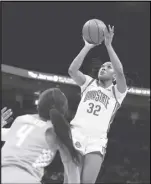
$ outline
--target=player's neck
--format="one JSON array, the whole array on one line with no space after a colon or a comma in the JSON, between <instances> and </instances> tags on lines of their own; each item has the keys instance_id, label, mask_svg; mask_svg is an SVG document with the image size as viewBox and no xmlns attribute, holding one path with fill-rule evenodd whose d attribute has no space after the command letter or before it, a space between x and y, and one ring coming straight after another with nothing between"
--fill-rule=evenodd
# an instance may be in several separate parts
<instances>
[{"instance_id":1,"label":"player's neck","mask_svg":"<svg viewBox=\"0 0 151 184\"><path fill-rule=\"evenodd\" d=\"M112 81L106 81L98 80L98 85L102 86L103 88L107 88L111 86L112 85Z\"/></svg>"},{"instance_id":2,"label":"player's neck","mask_svg":"<svg viewBox=\"0 0 151 184\"><path fill-rule=\"evenodd\" d=\"M42 121L46 122L47 120L39 116L39 114L34 114L33 116L38 119L42 120Z\"/></svg>"}]
</instances>

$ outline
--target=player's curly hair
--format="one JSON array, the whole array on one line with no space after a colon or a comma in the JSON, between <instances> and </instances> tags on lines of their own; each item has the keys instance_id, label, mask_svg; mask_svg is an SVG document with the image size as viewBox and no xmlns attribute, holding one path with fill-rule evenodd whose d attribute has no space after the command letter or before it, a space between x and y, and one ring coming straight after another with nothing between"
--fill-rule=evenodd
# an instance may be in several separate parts
<instances>
[{"instance_id":1,"label":"player's curly hair","mask_svg":"<svg viewBox=\"0 0 151 184\"><path fill-rule=\"evenodd\" d=\"M67 147L70 153L73 160L76 164L79 162L79 155L75 148L74 148L72 140L71 127L71 126L67 121L65 118L65 114L67 113L68 109L68 101L66 97L61 91L60 89L56 88L52 88L45 91L40 95L37 109L40 117L46 120L51 120L52 124L53 124L55 133L56 133L57 137L61 143Z\"/></svg>"}]
</instances>

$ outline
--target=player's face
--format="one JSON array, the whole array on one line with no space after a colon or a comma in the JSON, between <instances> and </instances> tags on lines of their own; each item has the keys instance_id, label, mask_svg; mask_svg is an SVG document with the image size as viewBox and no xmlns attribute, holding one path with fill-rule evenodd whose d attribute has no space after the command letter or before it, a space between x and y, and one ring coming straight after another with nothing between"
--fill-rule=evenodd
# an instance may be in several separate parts
<instances>
[{"instance_id":1,"label":"player's face","mask_svg":"<svg viewBox=\"0 0 151 184\"><path fill-rule=\"evenodd\" d=\"M111 62L107 62L103 64L100 69L98 73L98 79L101 80L113 80L114 76L115 78L115 73Z\"/></svg>"}]
</instances>

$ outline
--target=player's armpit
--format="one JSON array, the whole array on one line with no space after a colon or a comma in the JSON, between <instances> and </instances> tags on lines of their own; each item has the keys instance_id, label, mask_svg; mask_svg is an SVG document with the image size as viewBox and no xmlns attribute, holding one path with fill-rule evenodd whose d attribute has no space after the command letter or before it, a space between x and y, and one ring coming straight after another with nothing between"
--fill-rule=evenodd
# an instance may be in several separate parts
<instances>
[{"instance_id":1,"label":"player's armpit","mask_svg":"<svg viewBox=\"0 0 151 184\"><path fill-rule=\"evenodd\" d=\"M87 88L93 79L93 78L87 75L85 75L85 82L81 87L80 85L81 91L82 94Z\"/></svg>"},{"instance_id":2,"label":"player's armpit","mask_svg":"<svg viewBox=\"0 0 151 184\"><path fill-rule=\"evenodd\" d=\"M56 137L54 133L52 128L51 128L47 129L47 130L45 134L45 137L49 147L51 150L57 150L58 149Z\"/></svg>"},{"instance_id":3,"label":"player's armpit","mask_svg":"<svg viewBox=\"0 0 151 184\"><path fill-rule=\"evenodd\" d=\"M126 79L124 73L122 72L117 72L116 74L116 78L117 90L121 93L125 93L127 89Z\"/></svg>"},{"instance_id":4,"label":"player's armpit","mask_svg":"<svg viewBox=\"0 0 151 184\"><path fill-rule=\"evenodd\" d=\"M71 77L76 83L78 86L81 86L85 83L86 79L84 74L80 71L79 70L74 72L69 70L68 72Z\"/></svg>"}]
</instances>

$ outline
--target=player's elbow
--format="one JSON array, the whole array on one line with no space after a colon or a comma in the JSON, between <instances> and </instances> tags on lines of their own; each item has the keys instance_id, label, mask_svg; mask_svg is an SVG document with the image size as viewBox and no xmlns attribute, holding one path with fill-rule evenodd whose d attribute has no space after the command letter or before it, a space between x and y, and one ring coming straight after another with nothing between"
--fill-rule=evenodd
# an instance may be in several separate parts
<instances>
[{"instance_id":1,"label":"player's elbow","mask_svg":"<svg viewBox=\"0 0 151 184\"><path fill-rule=\"evenodd\" d=\"M68 72L69 75L76 83L79 78L78 71L73 69L69 69Z\"/></svg>"},{"instance_id":2,"label":"player's elbow","mask_svg":"<svg viewBox=\"0 0 151 184\"><path fill-rule=\"evenodd\" d=\"M73 76L74 72L75 73L73 68L69 67L68 72L69 75L72 76Z\"/></svg>"}]
</instances>

